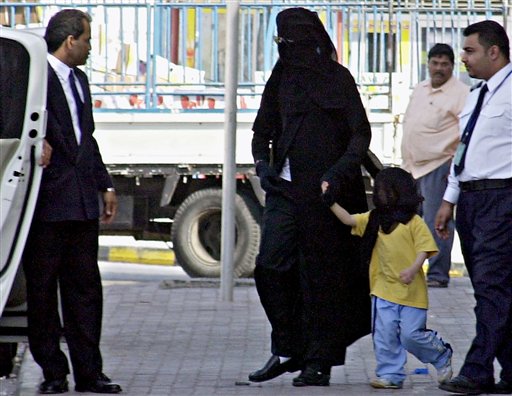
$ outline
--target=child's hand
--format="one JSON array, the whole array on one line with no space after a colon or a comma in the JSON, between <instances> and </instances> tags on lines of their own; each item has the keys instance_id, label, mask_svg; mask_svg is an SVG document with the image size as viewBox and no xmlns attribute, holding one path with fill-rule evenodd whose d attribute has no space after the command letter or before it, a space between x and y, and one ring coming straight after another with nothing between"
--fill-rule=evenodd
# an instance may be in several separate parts
<instances>
[{"instance_id":1,"label":"child's hand","mask_svg":"<svg viewBox=\"0 0 512 396\"><path fill-rule=\"evenodd\" d=\"M413 280L415 276L417 271L412 267L410 267L400 272L400 281L405 284L410 284Z\"/></svg>"}]
</instances>

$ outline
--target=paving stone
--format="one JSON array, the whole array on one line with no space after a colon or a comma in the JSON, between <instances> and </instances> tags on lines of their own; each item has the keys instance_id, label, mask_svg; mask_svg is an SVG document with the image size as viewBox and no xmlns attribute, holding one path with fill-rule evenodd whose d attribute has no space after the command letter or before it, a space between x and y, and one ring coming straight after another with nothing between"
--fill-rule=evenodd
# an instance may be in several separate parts
<instances>
[{"instance_id":1,"label":"paving stone","mask_svg":"<svg viewBox=\"0 0 512 396\"><path fill-rule=\"evenodd\" d=\"M270 328L252 281L239 282L234 289L234 302L220 302L219 282L204 281L178 282L170 279L163 282L124 282L109 281L104 283L104 319L102 339L102 349L105 373L124 388L123 395L141 396L146 395L197 396L222 395L295 396L328 395L361 396L374 394L395 396L397 391L375 390L367 384L374 375L375 362L370 335L362 338L348 348L346 365L332 368L331 387L316 387L298 388L290 384L297 373L288 373L271 381L258 384L247 381L248 373L260 367L270 356ZM428 326L438 331L442 338L454 347L453 365L457 374L474 335L474 300L471 285L467 277L452 278L448 289L429 289L430 303ZM424 364L409 354L407 373L428 369L426 374L410 374L405 381L401 395L448 395L437 388L435 368ZM31 396L36 394L36 387L42 379L40 370L26 350L16 384L18 395ZM74 394L74 384L70 375L70 395Z\"/></svg>"}]
</instances>

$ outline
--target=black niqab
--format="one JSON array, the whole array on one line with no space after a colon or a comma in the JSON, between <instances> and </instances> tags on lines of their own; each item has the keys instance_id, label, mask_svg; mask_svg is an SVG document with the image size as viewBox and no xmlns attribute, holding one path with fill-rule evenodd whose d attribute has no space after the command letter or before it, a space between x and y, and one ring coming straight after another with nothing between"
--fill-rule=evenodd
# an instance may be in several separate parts
<instances>
[{"instance_id":1,"label":"black niqab","mask_svg":"<svg viewBox=\"0 0 512 396\"><path fill-rule=\"evenodd\" d=\"M266 123L278 115L279 110L284 114L290 114L306 112L315 106L325 109L342 109L347 98L338 88L343 85L345 79L353 79L348 70L335 61L336 51L334 46L317 13L300 7L282 10L276 18L278 37L284 39L278 44L279 58L265 87L259 112L254 124Z\"/></svg>"}]
</instances>

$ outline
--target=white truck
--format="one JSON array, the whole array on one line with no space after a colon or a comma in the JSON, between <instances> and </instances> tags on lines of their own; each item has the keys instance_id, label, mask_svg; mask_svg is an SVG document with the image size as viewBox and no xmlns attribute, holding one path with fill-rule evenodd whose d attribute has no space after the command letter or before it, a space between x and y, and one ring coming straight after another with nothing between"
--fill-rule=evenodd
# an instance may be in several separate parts
<instances>
[{"instance_id":1,"label":"white truck","mask_svg":"<svg viewBox=\"0 0 512 396\"><path fill-rule=\"evenodd\" d=\"M125 114L99 113L95 114L96 126L96 136L105 162L114 181L119 201L119 211L115 222L108 229L103 228L104 233L129 234L139 238L171 240L177 261L189 275L199 277L218 277L220 273L220 228L221 220L224 117L222 113L201 114L195 113L155 114L139 113ZM235 200L236 234L235 263L235 277L251 276L259 243L259 225L263 201L263 193L254 172L251 152L252 124L255 113L246 113L238 115L236 144L237 180L237 190Z\"/></svg>"}]
</instances>

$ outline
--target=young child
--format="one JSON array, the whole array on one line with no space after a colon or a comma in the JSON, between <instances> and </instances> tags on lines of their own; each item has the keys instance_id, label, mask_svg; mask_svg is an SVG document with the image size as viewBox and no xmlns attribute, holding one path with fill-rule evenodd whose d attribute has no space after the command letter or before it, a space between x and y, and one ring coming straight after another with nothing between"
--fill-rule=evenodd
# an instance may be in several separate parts
<instances>
[{"instance_id":1,"label":"young child","mask_svg":"<svg viewBox=\"0 0 512 396\"><path fill-rule=\"evenodd\" d=\"M437 370L437 377L439 384L448 381L452 375L451 358L453 349L439 337L435 331L426 328L428 297L426 282L422 267L425 259L437 253L438 249L428 227L417 213L418 206L423 198L418 195L414 180L410 174L399 168L386 168L376 176L373 199L376 208L370 212L352 215L335 202L330 208L344 224L352 227L352 234L362 236L362 258L364 266L369 264L370 284L372 303L373 340L377 364L376 371L377 378L370 382L373 388L400 389L406 376L405 367L408 351L425 363L431 363Z\"/></svg>"}]
</instances>

